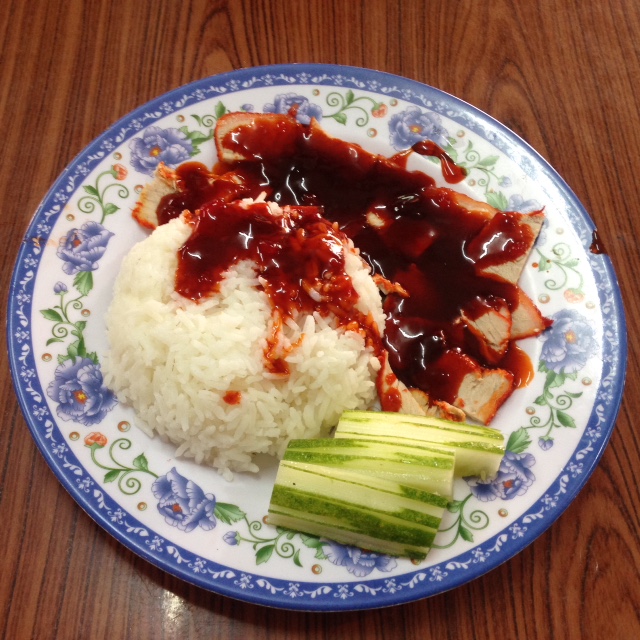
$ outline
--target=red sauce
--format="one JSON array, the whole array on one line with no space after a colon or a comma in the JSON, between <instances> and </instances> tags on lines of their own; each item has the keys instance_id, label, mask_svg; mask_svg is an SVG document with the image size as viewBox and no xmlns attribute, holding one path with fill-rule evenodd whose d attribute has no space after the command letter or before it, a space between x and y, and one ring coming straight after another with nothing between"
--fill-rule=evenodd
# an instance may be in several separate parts
<instances>
[{"instance_id":1,"label":"red sauce","mask_svg":"<svg viewBox=\"0 0 640 640\"><path fill-rule=\"evenodd\" d=\"M533 365L528 355L516 344L511 342L509 348L500 365L514 374L514 388L520 388L528 386L533 380L535 373Z\"/></svg>"},{"instance_id":2,"label":"red sauce","mask_svg":"<svg viewBox=\"0 0 640 640\"><path fill-rule=\"evenodd\" d=\"M206 205L212 194L197 165L189 164L178 169L184 194L161 204L162 219L179 214L182 207L203 209L192 236L181 251L176 287L181 294L196 299L215 290L222 271L233 261L246 257L256 259L273 304L287 312L291 309L337 311L343 324L367 322L352 310L356 294L344 272L338 231L326 220L335 222L351 238L375 273L401 285L409 294L408 298L392 292L383 301L387 319L384 340L393 372L407 385L428 391L437 399L450 400L467 368L468 360L462 353L471 355L484 366L498 366L511 372L519 385L529 379L532 365L524 353L511 347L501 362L488 364L475 350L463 325L454 322L462 310L477 300L503 299L514 310L519 295L515 286L479 275L477 270L517 259L527 250L531 238L529 228L517 223L517 214L499 212L488 225L484 216L476 215L457 205L454 194L448 189L436 188L433 179L419 172L409 172L402 166L404 154L388 159L364 151L361 147L329 137L317 126L306 127L284 116L269 123L234 130L223 144L252 159L216 168L221 172L231 169L243 186L234 188L244 196L265 192L267 200L294 207L297 218L293 227L276 224L256 206L246 210L228 200L238 196L225 184L218 199ZM419 145L418 152L438 155L453 182L464 177L448 156L426 142ZM302 283L320 283L329 282L326 298L317 303L305 293ZM370 225L366 216L374 212L379 225Z\"/></svg>"},{"instance_id":3,"label":"red sauce","mask_svg":"<svg viewBox=\"0 0 640 640\"><path fill-rule=\"evenodd\" d=\"M590 252L597 255L606 254L606 249L605 251L604 245L596 229L592 233L592 242L590 246Z\"/></svg>"},{"instance_id":4,"label":"red sauce","mask_svg":"<svg viewBox=\"0 0 640 640\"><path fill-rule=\"evenodd\" d=\"M242 260L252 260L257 266L257 273L274 309L279 310L279 316L291 316L298 311L309 313L316 311L325 316L332 312L340 324L362 330L368 343L379 348L381 343L377 325L356 309L358 295L345 269L344 243L347 239L338 227L322 217L322 211L316 207L292 207L283 215L273 215L266 203L243 204L237 201L212 200L200 208L199 214L193 221L193 232L179 251L175 290L183 296L195 300L217 291L225 269ZM264 354L273 373L288 374L282 351L278 349L278 333L276 326Z\"/></svg>"},{"instance_id":5,"label":"red sauce","mask_svg":"<svg viewBox=\"0 0 640 640\"><path fill-rule=\"evenodd\" d=\"M242 395L240 391L227 391L223 397L223 401L230 405L239 405L242 399Z\"/></svg>"},{"instance_id":6,"label":"red sauce","mask_svg":"<svg viewBox=\"0 0 640 640\"><path fill-rule=\"evenodd\" d=\"M377 388L382 411L393 412L399 412L402 406L402 399L401 394L397 386L393 387L386 387L382 388L382 385L378 385Z\"/></svg>"},{"instance_id":7,"label":"red sauce","mask_svg":"<svg viewBox=\"0 0 640 640\"><path fill-rule=\"evenodd\" d=\"M436 157L440 159L443 176L446 182L450 184L460 183L466 177L467 173L465 169L456 164L446 152L436 144L429 140L424 140L413 145L412 150L422 155Z\"/></svg>"},{"instance_id":8,"label":"red sauce","mask_svg":"<svg viewBox=\"0 0 640 640\"><path fill-rule=\"evenodd\" d=\"M521 214L501 211L496 214L466 246L466 253L469 259L474 263L476 270L482 270L508 262L517 260L531 245L533 233L529 226L518 223Z\"/></svg>"},{"instance_id":9,"label":"red sauce","mask_svg":"<svg viewBox=\"0 0 640 640\"><path fill-rule=\"evenodd\" d=\"M229 180L223 180L218 177L215 181L211 179L211 172L202 163L190 162L180 166L176 169L178 192L167 195L161 201L157 209L157 213L159 224L163 224L174 218L178 217L185 209L194 212L208 202L215 200L228 202L248 196L250 190L245 185L239 185Z\"/></svg>"}]
</instances>

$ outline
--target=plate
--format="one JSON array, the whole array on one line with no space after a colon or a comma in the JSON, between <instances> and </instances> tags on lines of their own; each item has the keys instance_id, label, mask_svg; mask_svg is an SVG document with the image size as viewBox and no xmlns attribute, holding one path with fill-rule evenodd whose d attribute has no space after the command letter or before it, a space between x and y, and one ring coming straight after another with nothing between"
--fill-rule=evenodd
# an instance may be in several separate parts
<instances>
[{"instance_id":1,"label":"plate","mask_svg":"<svg viewBox=\"0 0 640 640\"><path fill-rule=\"evenodd\" d=\"M172 91L124 117L79 154L56 181L37 211L19 251L10 291L7 333L14 384L31 434L58 479L92 518L127 547L169 573L214 592L266 606L317 611L364 609L398 604L437 594L477 578L519 552L552 524L579 492L598 462L613 428L622 395L626 362L626 330L619 290L609 258L598 250L593 223L570 189L541 157L508 129L473 107L434 88L403 78L366 69L321 65L288 65L244 69L202 80ZM554 324L543 336L520 341L535 365L533 382L513 394L493 422L508 437L508 451L497 478L490 482L460 479L433 549L426 560L418 564L277 530L264 523L276 466L273 460L256 476L239 474L229 483L214 471L173 456L173 448L140 432L130 409L117 403L103 382L100 363L107 349L104 318L120 262L129 249L146 235L129 215L141 189L160 160L171 166L192 159L212 165L216 157L211 133L218 118L231 110L285 112L295 103L300 121L315 117L329 133L388 156L428 136L467 169L467 178L455 188L502 209L530 212L544 206L547 219L520 283ZM444 185L438 161L422 160L420 167ZM178 508L164 510L158 496L164 492Z\"/></svg>"}]
</instances>

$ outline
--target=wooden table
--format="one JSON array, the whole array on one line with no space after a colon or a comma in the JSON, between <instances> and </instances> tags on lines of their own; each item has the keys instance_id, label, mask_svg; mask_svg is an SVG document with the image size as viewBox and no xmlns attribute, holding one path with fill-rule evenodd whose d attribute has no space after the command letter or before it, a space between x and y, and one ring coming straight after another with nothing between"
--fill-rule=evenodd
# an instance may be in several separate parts
<instances>
[{"instance_id":1,"label":"wooden table","mask_svg":"<svg viewBox=\"0 0 640 640\"><path fill-rule=\"evenodd\" d=\"M116 120L144 102L192 80L242 67L287 62L326 62L368 67L410 77L454 94L500 120L536 148L568 182L592 216L618 274L627 312L630 357L625 396L613 436L600 464L583 491L555 525L516 557L474 582L432 598L383 610L334 614L293 613L246 604L199 589L158 570L123 547L87 517L57 481L33 443L15 398L4 349L0 359L2 423L0 438L0 635L11 640L33 638L352 638L627 638L640 637L640 443L637 424L640 408L638 284L640 220L638 179L640 48L640 7L635 0L543 0L539 2L414 0L354 2L247 0L140 0L116 3L103 0L8 0L0 10L1 58L0 111L3 153L0 158L2 292L7 290L17 250L31 216L54 179L81 149Z\"/></svg>"}]
</instances>

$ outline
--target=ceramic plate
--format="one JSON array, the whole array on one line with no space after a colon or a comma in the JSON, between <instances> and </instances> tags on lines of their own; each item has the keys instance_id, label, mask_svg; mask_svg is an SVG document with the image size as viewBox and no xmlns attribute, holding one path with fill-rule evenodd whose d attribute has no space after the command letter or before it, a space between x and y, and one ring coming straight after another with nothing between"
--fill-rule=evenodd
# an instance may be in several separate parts
<instances>
[{"instance_id":1,"label":"ceramic plate","mask_svg":"<svg viewBox=\"0 0 640 640\"><path fill-rule=\"evenodd\" d=\"M8 313L8 342L15 385L31 434L59 480L93 519L130 549L166 571L206 589L254 603L303 610L346 610L393 605L433 595L475 579L524 549L567 508L596 466L613 428L623 389L626 354L626 333L619 291L609 258L595 250L593 224L575 196L551 167L518 137L482 112L439 90L403 78L364 69L321 65L291 65L245 69L198 81L160 97L126 116L93 142L64 171L38 209L20 249L11 286ZM388 156L426 137L436 142L467 170L466 180L455 187L500 209L528 212L544 207L547 219L520 282L554 325L541 337L520 342L534 363L535 376L530 385L515 392L492 423L506 434L509 448L496 479L490 482L460 480L429 559L416 564L282 531L263 523L277 466L273 461L257 476L239 474L229 483L214 471L174 456L172 447L141 433L130 409L117 403L102 381L101 362L107 349L104 318L119 265L126 252L147 234L131 218L131 208L160 160L173 167L192 158L210 165L216 160L211 133L218 117L232 110L286 112L295 103L302 123L313 117L331 134ZM422 160L420 166L443 184L439 161Z\"/></svg>"}]
</instances>

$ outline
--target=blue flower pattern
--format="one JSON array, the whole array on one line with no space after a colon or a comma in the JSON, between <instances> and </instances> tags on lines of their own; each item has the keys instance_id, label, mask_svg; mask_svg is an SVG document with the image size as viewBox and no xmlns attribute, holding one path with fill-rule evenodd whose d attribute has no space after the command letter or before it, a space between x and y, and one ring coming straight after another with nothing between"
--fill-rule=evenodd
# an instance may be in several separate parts
<instances>
[{"instance_id":1,"label":"blue flower pattern","mask_svg":"<svg viewBox=\"0 0 640 640\"><path fill-rule=\"evenodd\" d=\"M95 271L98 267L98 263L104 254L109 240L114 234L99 223L93 221L85 223L80 229L74 228L60 240L57 255L63 262L63 271L69 275L74 275L80 272L88 272ZM56 286L60 289L66 285L58 282Z\"/></svg>"},{"instance_id":2,"label":"blue flower pattern","mask_svg":"<svg viewBox=\"0 0 640 640\"><path fill-rule=\"evenodd\" d=\"M288 114L293 108L295 111L295 117L302 125L309 125L312 119L319 121L322 119L322 110L320 106L311 102L305 97L301 95L293 93L287 93L285 94L279 94L275 96L274 103L268 103L264 105L263 110L265 113Z\"/></svg>"},{"instance_id":3,"label":"blue flower pattern","mask_svg":"<svg viewBox=\"0 0 640 640\"><path fill-rule=\"evenodd\" d=\"M190 158L194 150L193 145L184 132L174 128L165 129L155 126L151 126L144 131L141 137L134 138L130 143L131 159L131 165L142 174L152 175L161 161L173 169Z\"/></svg>"},{"instance_id":4,"label":"blue flower pattern","mask_svg":"<svg viewBox=\"0 0 640 640\"><path fill-rule=\"evenodd\" d=\"M324 552L327 557L333 564L345 567L348 572L360 578L367 576L375 569L385 572L392 570L397 566L397 562L393 557L365 551L355 546L342 545L330 540L325 547Z\"/></svg>"},{"instance_id":5,"label":"blue flower pattern","mask_svg":"<svg viewBox=\"0 0 640 640\"><path fill-rule=\"evenodd\" d=\"M521 194L514 194L509 198L508 205L508 210L521 213L532 213L542 209L542 205L537 200L533 199L525 200Z\"/></svg>"},{"instance_id":6,"label":"blue flower pattern","mask_svg":"<svg viewBox=\"0 0 640 640\"><path fill-rule=\"evenodd\" d=\"M85 426L98 424L117 403L115 396L104 384L102 373L98 364L87 358L78 358L74 360L69 360L59 365L55 370L54 379L49 385L47 391L48 396L58 404L56 411L58 416L65 421L74 420Z\"/></svg>"},{"instance_id":7,"label":"blue flower pattern","mask_svg":"<svg viewBox=\"0 0 640 640\"><path fill-rule=\"evenodd\" d=\"M583 368L588 360L597 351L597 344L593 328L586 318L574 309L565 309L552 316L553 326L541 335L542 342L541 361L548 371L553 371L559 374L573 374Z\"/></svg>"},{"instance_id":8,"label":"blue flower pattern","mask_svg":"<svg viewBox=\"0 0 640 640\"><path fill-rule=\"evenodd\" d=\"M465 479L470 488L472 494L481 501L486 502L499 498L503 500L509 500L525 493L535 480L535 476L530 468L536 463L533 455L529 453L515 453L507 450L502 461L498 472L495 478L484 480L478 477L469 477Z\"/></svg>"},{"instance_id":9,"label":"blue flower pattern","mask_svg":"<svg viewBox=\"0 0 640 640\"><path fill-rule=\"evenodd\" d=\"M165 522L185 532L189 532L198 527L208 531L216 527L217 522L214 512L216 504L216 498L211 494L205 494L197 484L178 473L174 467L171 471L155 480L152 486L152 492L158 500L157 510L164 516Z\"/></svg>"},{"instance_id":10,"label":"blue flower pattern","mask_svg":"<svg viewBox=\"0 0 640 640\"><path fill-rule=\"evenodd\" d=\"M393 147L398 150L404 150L423 140L428 139L445 148L448 144L449 135L446 129L442 126L440 116L434 112L424 111L416 106L410 106L405 110L392 116L389 121L390 141Z\"/></svg>"}]
</instances>

